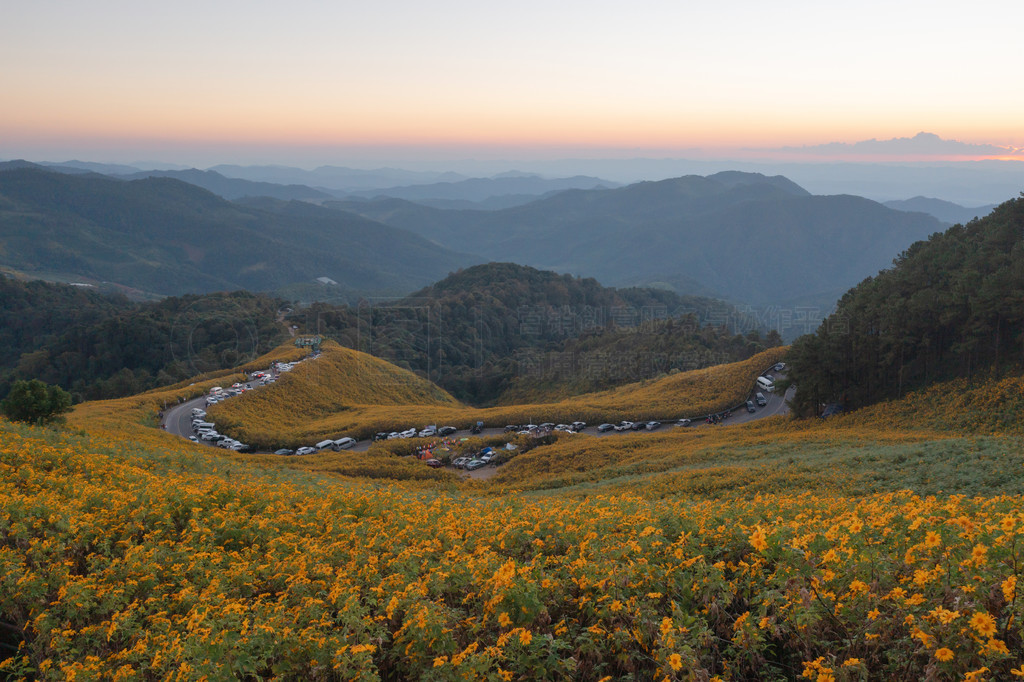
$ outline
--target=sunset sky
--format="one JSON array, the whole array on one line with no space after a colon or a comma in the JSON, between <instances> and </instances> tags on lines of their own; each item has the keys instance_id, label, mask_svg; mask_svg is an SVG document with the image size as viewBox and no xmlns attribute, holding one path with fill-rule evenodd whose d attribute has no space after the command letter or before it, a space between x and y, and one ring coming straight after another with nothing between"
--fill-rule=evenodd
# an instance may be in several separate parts
<instances>
[{"instance_id":1,"label":"sunset sky","mask_svg":"<svg viewBox=\"0 0 1024 682\"><path fill-rule=\"evenodd\" d=\"M587 0L498 2L382 0L374 2L198 2L3 0L0 27L0 159L130 161L150 159L197 165L221 163L343 164L347 158L548 158L577 156L763 157L776 148L912 136L926 130L946 139L1008 148L1003 156L1016 159L1024 145L1024 90L1019 81L1024 58L1024 4L1016 0L847 2L741 0L716 3Z\"/></svg>"}]
</instances>

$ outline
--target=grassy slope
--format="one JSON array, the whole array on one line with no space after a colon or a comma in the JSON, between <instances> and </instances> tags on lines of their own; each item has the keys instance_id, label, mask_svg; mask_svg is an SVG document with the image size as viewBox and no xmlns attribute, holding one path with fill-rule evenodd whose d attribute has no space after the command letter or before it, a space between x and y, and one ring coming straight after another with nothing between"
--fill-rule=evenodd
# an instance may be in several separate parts
<instances>
[{"instance_id":1,"label":"grassy slope","mask_svg":"<svg viewBox=\"0 0 1024 682\"><path fill-rule=\"evenodd\" d=\"M492 480L501 489L558 490L559 494L591 494L596 491L625 492L655 497L685 493L705 497L753 495L784 490L827 490L855 495L910 489L919 494L1023 494L1024 486L1024 376L969 381L959 380L937 385L904 398L825 420L768 419L745 425L691 429L647 435L627 435L610 442L574 437L561 438L557 444L521 456Z\"/></svg>"},{"instance_id":2,"label":"grassy slope","mask_svg":"<svg viewBox=\"0 0 1024 682\"><path fill-rule=\"evenodd\" d=\"M480 419L490 426L545 421L570 422L578 419L592 423L630 419L668 419L705 414L734 406L745 400L758 374L784 356L786 348L771 349L742 362L688 372L546 404L520 405L477 409L463 406L441 390L403 370L366 355L330 344L320 359L294 371L273 386L224 403L210 411L216 423L243 441L261 445L300 445L343 435L366 437L377 431L396 430L433 423L465 426Z\"/></svg>"}]
</instances>

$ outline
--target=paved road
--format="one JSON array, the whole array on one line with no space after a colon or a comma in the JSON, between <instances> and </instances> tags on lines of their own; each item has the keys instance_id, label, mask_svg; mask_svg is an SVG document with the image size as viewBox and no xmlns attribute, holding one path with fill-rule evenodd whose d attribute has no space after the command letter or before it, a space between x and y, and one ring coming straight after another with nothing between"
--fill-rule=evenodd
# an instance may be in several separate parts
<instances>
[{"instance_id":1,"label":"paved road","mask_svg":"<svg viewBox=\"0 0 1024 682\"><path fill-rule=\"evenodd\" d=\"M755 412L749 413L744 406L733 410L731 416L719 422L720 426L745 423L763 418L788 414L789 410L787 403L794 395L795 390L792 386L784 396L773 393L766 393L767 404L763 407L756 407ZM191 409L197 407L205 410L205 395L173 407L165 412L162 425L169 433L185 438L193 435ZM596 423L588 426L579 433L600 437L615 437L630 433L653 433L645 430L618 432L614 431L598 432ZM506 433L503 427L484 428L480 437L499 436ZM356 452L367 451L373 441L364 438L349 450ZM663 432L677 428L675 419L665 419L662 426L652 432ZM472 435L468 429L462 429L447 437L456 439L464 438ZM702 417L693 418L692 427L706 426ZM763 373L776 379L784 378L784 374L770 371ZM482 469L469 474L474 477L487 477L479 473ZM216 447L205 443L200 443L212 447Z\"/></svg>"}]
</instances>

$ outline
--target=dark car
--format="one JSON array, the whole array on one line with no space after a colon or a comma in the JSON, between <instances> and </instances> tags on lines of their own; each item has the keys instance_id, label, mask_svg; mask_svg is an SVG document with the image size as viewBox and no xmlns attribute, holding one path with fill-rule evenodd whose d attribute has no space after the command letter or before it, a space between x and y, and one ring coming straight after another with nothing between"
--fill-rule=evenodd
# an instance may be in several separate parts
<instances>
[{"instance_id":1,"label":"dark car","mask_svg":"<svg viewBox=\"0 0 1024 682\"><path fill-rule=\"evenodd\" d=\"M580 421L574 421L570 426L571 430L579 432L586 428L586 422Z\"/></svg>"},{"instance_id":2,"label":"dark car","mask_svg":"<svg viewBox=\"0 0 1024 682\"><path fill-rule=\"evenodd\" d=\"M757 405L763 407L767 405L767 400L763 393L757 392L755 398Z\"/></svg>"},{"instance_id":3,"label":"dark car","mask_svg":"<svg viewBox=\"0 0 1024 682\"><path fill-rule=\"evenodd\" d=\"M517 425L506 425L508 426L504 427L504 432L507 433L517 431L521 430L519 429L521 428Z\"/></svg>"},{"instance_id":4,"label":"dark car","mask_svg":"<svg viewBox=\"0 0 1024 682\"><path fill-rule=\"evenodd\" d=\"M439 428L437 432L438 436L445 436L453 434L457 432L457 428L453 426L444 426Z\"/></svg>"},{"instance_id":5,"label":"dark car","mask_svg":"<svg viewBox=\"0 0 1024 682\"><path fill-rule=\"evenodd\" d=\"M754 413L756 410L756 408L753 401L748 400L746 403L746 408L749 414L750 413Z\"/></svg>"},{"instance_id":6,"label":"dark car","mask_svg":"<svg viewBox=\"0 0 1024 682\"><path fill-rule=\"evenodd\" d=\"M276 455L287 456L294 455L295 451L291 449L284 448L275 451L274 454Z\"/></svg>"},{"instance_id":7,"label":"dark car","mask_svg":"<svg viewBox=\"0 0 1024 682\"><path fill-rule=\"evenodd\" d=\"M645 428L647 423L648 422L639 421L635 422L632 422L629 428L630 430L637 431Z\"/></svg>"},{"instance_id":8,"label":"dark car","mask_svg":"<svg viewBox=\"0 0 1024 682\"><path fill-rule=\"evenodd\" d=\"M374 435L373 441L379 441L388 439L389 433L387 432L379 432Z\"/></svg>"},{"instance_id":9,"label":"dark car","mask_svg":"<svg viewBox=\"0 0 1024 682\"><path fill-rule=\"evenodd\" d=\"M439 468L443 466L443 464L440 460L432 458L433 459L427 459L425 462L429 467L434 468Z\"/></svg>"},{"instance_id":10,"label":"dark car","mask_svg":"<svg viewBox=\"0 0 1024 682\"><path fill-rule=\"evenodd\" d=\"M603 423L597 427L598 432L602 432L601 433L613 430L615 429L615 425L608 423Z\"/></svg>"}]
</instances>

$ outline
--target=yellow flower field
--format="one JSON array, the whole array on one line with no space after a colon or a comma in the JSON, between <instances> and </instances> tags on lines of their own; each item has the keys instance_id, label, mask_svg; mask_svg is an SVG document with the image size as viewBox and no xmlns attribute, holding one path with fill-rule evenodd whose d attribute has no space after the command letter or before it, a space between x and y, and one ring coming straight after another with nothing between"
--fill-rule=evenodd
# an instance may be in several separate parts
<instances>
[{"instance_id":1,"label":"yellow flower field","mask_svg":"<svg viewBox=\"0 0 1024 682\"><path fill-rule=\"evenodd\" d=\"M915 424L908 407L926 403L923 396L822 422L772 419L743 426L682 429L644 436L564 437L515 457L490 482L462 483L441 472L417 478L408 467L426 467L386 453L331 453L379 470L387 478L343 475L355 470L318 460L307 471L279 468L276 458L238 456L192 445L153 428L155 410L206 388L209 382L78 407L63 430L18 427L0 420L0 675L13 679L539 680L819 680L1017 679L1023 675L1024 451L1018 437L984 425L974 430L949 427L956 408L931 407ZM985 384L964 386L965 400L983 400Z\"/></svg>"},{"instance_id":2,"label":"yellow flower field","mask_svg":"<svg viewBox=\"0 0 1024 682\"><path fill-rule=\"evenodd\" d=\"M778 679L919 679L931 674L946 678L988 668L978 679L1008 679L1020 665L1022 604L1018 594L1024 514L1018 496L922 498L906 492L852 497L809 493L769 494L721 501L683 496L653 500L625 494L568 499L546 496L487 496L282 475L207 458L180 459L140 450L104 454L91 438L4 426L0 427L0 618L5 626L3 671L10 676L46 679L137 678L449 679L755 678L770 673Z\"/></svg>"}]
</instances>

